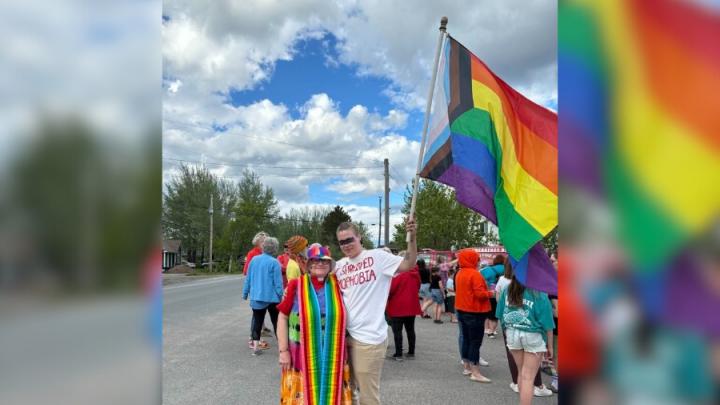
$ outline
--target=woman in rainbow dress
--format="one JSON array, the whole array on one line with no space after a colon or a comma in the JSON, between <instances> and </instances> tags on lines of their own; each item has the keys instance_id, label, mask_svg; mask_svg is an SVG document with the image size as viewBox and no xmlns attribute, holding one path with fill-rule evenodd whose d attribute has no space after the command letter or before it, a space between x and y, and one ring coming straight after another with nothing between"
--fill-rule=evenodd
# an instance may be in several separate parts
<instances>
[{"instance_id":1,"label":"woman in rainbow dress","mask_svg":"<svg viewBox=\"0 0 720 405\"><path fill-rule=\"evenodd\" d=\"M315 243L307 249L307 273L296 279L289 281L283 301L278 305L279 315L277 335L278 339L279 361L282 371L280 404L285 405L348 405L352 403L349 379L349 370L345 348L345 334L346 314L336 276L330 272L336 266L328 248Z\"/></svg>"}]
</instances>

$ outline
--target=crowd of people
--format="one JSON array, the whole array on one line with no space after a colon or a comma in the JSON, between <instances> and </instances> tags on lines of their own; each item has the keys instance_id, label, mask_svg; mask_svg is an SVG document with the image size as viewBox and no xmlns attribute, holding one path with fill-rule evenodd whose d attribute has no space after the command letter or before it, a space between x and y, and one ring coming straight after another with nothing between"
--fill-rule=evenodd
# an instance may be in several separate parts
<instances>
[{"instance_id":1,"label":"crowd of people","mask_svg":"<svg viewBox=\"0 0 720 405\"><path fill-rule=\"evenodd\" d=\"M258 355L270 345L261 339L266 313L269 313L277 344L281 377L280 404L379 404L381 375L388 345L388 325L393 333L394 353L387 358L397 361L415 358L416 352L415 319L421 317L443 325L443 315L449 316L449 321L458 325L458 350L463 374L472 382L493 383L480 370L490 364L480 356L484 337L495 339L500 332L505 345L508 366L512 380L508 387L519 394L519 404L530 404L534 396L549 396L557 391L557 375L554 367L557 336L557 297L523 286L514 275L511 263L502 255L496 256L491 264L480 263L479 254L472 248L459 250L454 260L430 265L417 258L415 221L410 218L405 225L409 235L407 250L395 256L388 248L363 249L359 228L350 222L341 223L335 234L343 257L336 262L327 246L315 243L308 246L308 240L298 234L284 242L284 252L278 256L279 240L260 232L253 240L254 247L247 255L242 299L250 299L252 314L249 343L253 355ZM549 389L542 383L541 368L554 377ZM407 339L407 351L404 351L403 329Z\"/></svg>"}]
</instances>

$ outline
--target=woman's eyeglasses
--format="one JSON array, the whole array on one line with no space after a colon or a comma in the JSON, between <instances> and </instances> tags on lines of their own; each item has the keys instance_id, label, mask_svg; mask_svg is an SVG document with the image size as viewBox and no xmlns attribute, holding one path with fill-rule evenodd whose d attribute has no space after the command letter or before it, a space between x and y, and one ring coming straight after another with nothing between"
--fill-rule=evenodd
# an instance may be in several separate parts
<instances>
[{"instance_id":1,"label":"woman's eyeglasses","mask_svg":"<svg viewBox=\"0 0 720 405\"><path fill-rule=\"evenodd\" d=\"M310 266L322 264L323 265L330 265L331 262L328 260L310 260L309 263Z\"/></svg>"},{"instance_id":2,"label":"woman's eyeglasses","mask_svg":"<svg viewBox=\"0 0 720 405\"><path fill-rule=\"evenodd\" d=\"M351 237L346 239L340 240L339 239L338 244L341 246L347 245L351 243L355 240L355 237Z\"/></svg>"}]
</instances>

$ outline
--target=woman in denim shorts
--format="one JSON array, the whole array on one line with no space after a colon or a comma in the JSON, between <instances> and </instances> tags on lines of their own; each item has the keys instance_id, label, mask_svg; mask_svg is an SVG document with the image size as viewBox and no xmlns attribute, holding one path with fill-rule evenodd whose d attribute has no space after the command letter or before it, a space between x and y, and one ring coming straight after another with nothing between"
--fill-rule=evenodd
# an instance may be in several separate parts
<instances>
[{"instance_id":1,"label":"woman in denim shorts","mask_svg":"<svg viewBox=\"0 0 720 405\"><path fill-rule=\"evenodd\" d=\"M431 302L434 306L434 323L438 324L442 324L441 316L443 308L444 302L444 288L438 267L433 267L431 273L430 293L432 301Z\"/></svg>"},{"instance_id":2,"label":"woman in denim shorts","mask_svg":"<svg viewBox=\"0 0 720 405\"><path fill-rule=\"evenodd\" d=\"M422 318L432 318L424 312L428 309L427 308L432 304L432 299L430 291L430 283L431 279L430 275L430 271L427 267L425 261L422 259L417 260L418 269L420 276L421 280L421 284L419 292L419 297L422 301L421 306L422 314Z\"/></svg>"},{"instance_id":3,"label":"woman in denim shorts","mask_svg":"<svg viewBox=\"0 0 720 405\"><path fill-rule=\"evenodd\" d=\"M520 404L530 404L533 396L533 380L539 369L543 354L552 359L553 353L553 331L554 325L552 307L547 294L523 286L513 274L510 285L503 291L498 301L496 314L501 321L505 329L507 345L520 372L520 377L518 381L520 396Z\"/></svg>"}]
</instances>

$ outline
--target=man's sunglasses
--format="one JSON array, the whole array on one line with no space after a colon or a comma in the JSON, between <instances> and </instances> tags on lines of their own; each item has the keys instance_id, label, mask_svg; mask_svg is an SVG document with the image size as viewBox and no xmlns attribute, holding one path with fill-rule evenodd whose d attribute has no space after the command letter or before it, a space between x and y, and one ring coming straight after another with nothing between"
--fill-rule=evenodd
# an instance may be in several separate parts
<instances>
[{"instance_id":1,"label":"man's sunglasses","mask_svg":"<svg viewBox=\"0 0 720 405\"><path fill-rule=\"evenodd\" d=\"M338 244L341 246L347 245L355 241L355 237L351 237L346 239L340 240L339 239Z\"/></svg>"}]
</instances>

